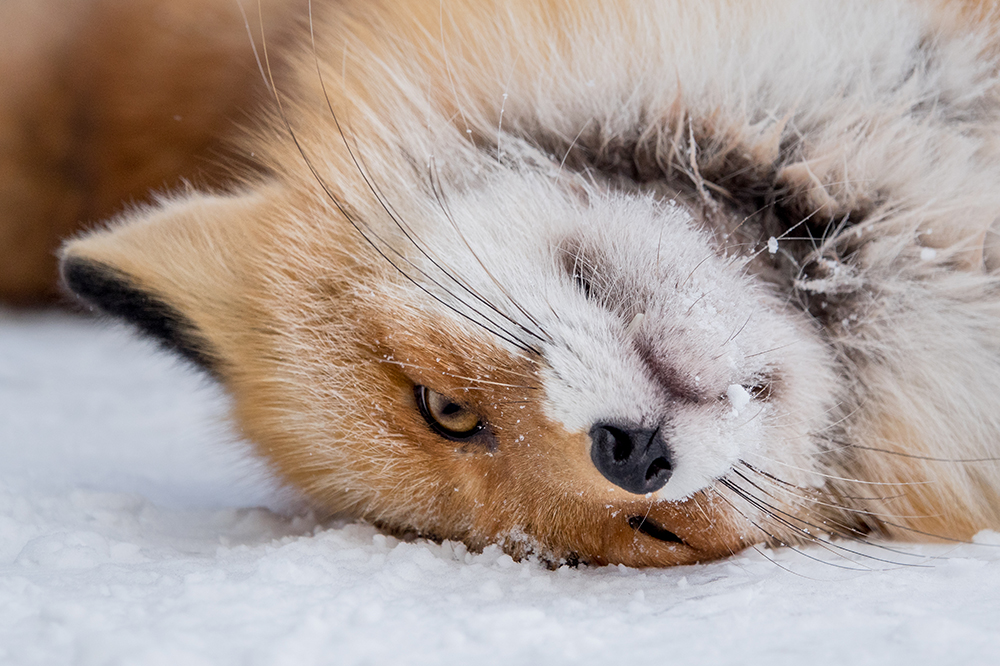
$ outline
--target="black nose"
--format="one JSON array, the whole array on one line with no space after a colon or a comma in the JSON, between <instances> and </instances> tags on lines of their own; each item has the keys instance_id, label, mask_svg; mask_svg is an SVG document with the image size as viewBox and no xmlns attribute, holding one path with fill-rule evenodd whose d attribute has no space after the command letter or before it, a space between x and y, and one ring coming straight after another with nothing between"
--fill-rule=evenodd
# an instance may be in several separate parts
<instances>
[{"instance_id":1,"label":"black nose","mask_svg":"<svg viewBox=\"0 0 1000 666\"><path fill-rule=\"evenodd\" d=\"M644 494L656 491L666 484L672 473L672 464L670 450L660 428L651 430L620 424L598 423L591 428L590 435L592 440L591 455L592 461L605 478L627 491L638 494Z\"/></svg>"}]
</instances>

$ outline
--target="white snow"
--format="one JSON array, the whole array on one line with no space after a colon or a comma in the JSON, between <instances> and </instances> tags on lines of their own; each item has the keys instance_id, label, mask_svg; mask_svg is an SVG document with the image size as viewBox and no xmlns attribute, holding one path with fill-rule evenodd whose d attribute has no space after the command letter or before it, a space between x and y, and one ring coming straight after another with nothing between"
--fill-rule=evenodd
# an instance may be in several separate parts
<instances>
[{"instance_id":1,"label":"white snow","mask_svg":"<svg viewBox=\"0 0 1000 666\"><path fill-rule=\"evenodd\" d=\"M768 240L767 244L767 248L768 252L772 255L776 254L779 248L778 240L772 235Z\"/></svg>"},{"instance_id":2,"label":"white snow","mask_svg":"<svg viewBox=\"0 0 1000 666\"><path fill-rule=\"evenodd\" d=\"M205 380L119 331L60 313L17 314L0 310L0 664L162 665L243 664L754 664L983 664L1000 662L1000 535L984 531L973 544L891 546L899 551L844 542L840 545L889 562L852 554L848 560L822 548L749 551L725 561L666 570L643 571L617 567L548 570L534 562L516 563L495 549L472 555L460 544L396 541L363 524L317 524L288 493L282 493L224 425L225 399Z\"/></svg>"},{"instance_id":3,"label":"white snow","mask_svg":"<svg viewBox=\"0 0 1000 666\"><path fill-rule=\"evenodd\" d=\"M936 250L932 248L925 247L920 250L920 260L927 262L932 261L936 258L937 254Z\"/></svg>"},{"instance_id":4,"label":"white snow","mask_svg":"<svg viewBox=\"0 0 1000 666\"><path fill-rule=\"evenodd\" d=\"M751 397L749 393L745 388L738 384L733 384L728 386L726 394L729 401L732 407L732 416L738 416L749 403L751 401Z\"/></svg>"}]
</instances>

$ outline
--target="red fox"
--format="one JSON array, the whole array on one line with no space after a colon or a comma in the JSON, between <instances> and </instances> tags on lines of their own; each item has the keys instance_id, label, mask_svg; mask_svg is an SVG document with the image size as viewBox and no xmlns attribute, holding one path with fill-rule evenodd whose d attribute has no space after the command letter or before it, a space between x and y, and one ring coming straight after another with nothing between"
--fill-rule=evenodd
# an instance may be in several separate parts
<instances>
[{"instance_id":1,"label":"red fox","mask_svg":"<svg viewBox=\"0 0 1000 666\"><path fill-rule=\"evenodd\" d=\"M842 0L677 1L573 0L215 1L185 15L221 27L181 39L177 62L144 62L116 52L94 61L109 72L149 70L152 83L179 78L206 107L187 144L156 132L142 150L181 157L133 186L99 169L95 181L123 199L191 173L190 156L209 151L207 184L164 194L67 243L60 252L62 283L87 306L125 320L212 374L234 397L234 423L281 475L327 512L362 518L389 530L564 562L664 566L723 557L751 545L821 542L835 550L869 538L962 539L1000 524L1000 54L994 3ZM170 86L137 87L113 100L115 114L171 112ZM182 11L186 3L146 0L128 21ZM127 153L111 130L94 141L113 158ZM93 0L85 4L101 19L124 2ZM24 199L59 206L59 191Z\"/></svg>"}]
</instances>

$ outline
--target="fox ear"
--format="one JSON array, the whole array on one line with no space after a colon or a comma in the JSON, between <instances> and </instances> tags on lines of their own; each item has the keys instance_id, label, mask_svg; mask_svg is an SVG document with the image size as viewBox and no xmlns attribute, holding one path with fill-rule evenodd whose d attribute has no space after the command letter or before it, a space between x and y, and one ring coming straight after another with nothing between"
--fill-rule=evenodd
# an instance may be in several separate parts
<instances>
[{"instance_id":1,"label":"fox ear","mask_svg":"<svg viewBox=\"0 0 1000 666\"><path fill-rule=\"evenodd\" d=\"M232 327L241 310L241 284L246 274L251 220L261 204L257 195L227 196L191 194L179 199L162 202L159 206L127 214L106 229L92 232L65 245L61 253L61 275L64 286L88 307L123 320L217 376L221 374L227 340L233 336Z\"/></svg>"}]
</instances>

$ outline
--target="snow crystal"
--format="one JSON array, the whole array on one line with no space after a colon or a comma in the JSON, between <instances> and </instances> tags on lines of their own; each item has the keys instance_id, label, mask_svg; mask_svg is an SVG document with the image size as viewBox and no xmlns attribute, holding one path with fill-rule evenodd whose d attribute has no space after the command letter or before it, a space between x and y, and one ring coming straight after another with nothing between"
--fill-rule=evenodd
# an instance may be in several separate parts
<instances>
[{"instance_id":1,"label":"snow crystal","mask_svg":"<svg viewBox=\"0 0 1000 666\"><path fill-rule=\"evenodd\" d=\"M1000 546L1000 532L992 530L982 530L973 537L973 542L977 544L992 546Z\"/></svg>"},{"instance_id":2,"label":"snow crystal","mask_svg":"<svg viewBox=\"0 0 1000 666\"><path fill-rule=\"evenodd\" d=\"M727 389L726 395L729 400L732 407L732 416L738 416L749 403L751 401L751 397L744 387L738 384L732 384Z\"/></svg>"},{"instance_id":3,"label":"snow crystal","mask_svg":"<svg viewBox=\"0 0 1000 666\"><path fill-rule=\"evenodd\" d=\"M778 240L772 235L767 242L767 246L768 252L772 255L776 254L778 250Z\"/></svg>"},{"instance_id":4,"label":"snow crystal","mask_svg":"<svg viewBox=\"0 0 1000 666\"><path fill-rule=\"evenodd\" d=\"M935 259L937 255L937 251L935 249L925 247L920 250L920 260L927 262L931 261Z\"/></svg>"}]
</instances>

